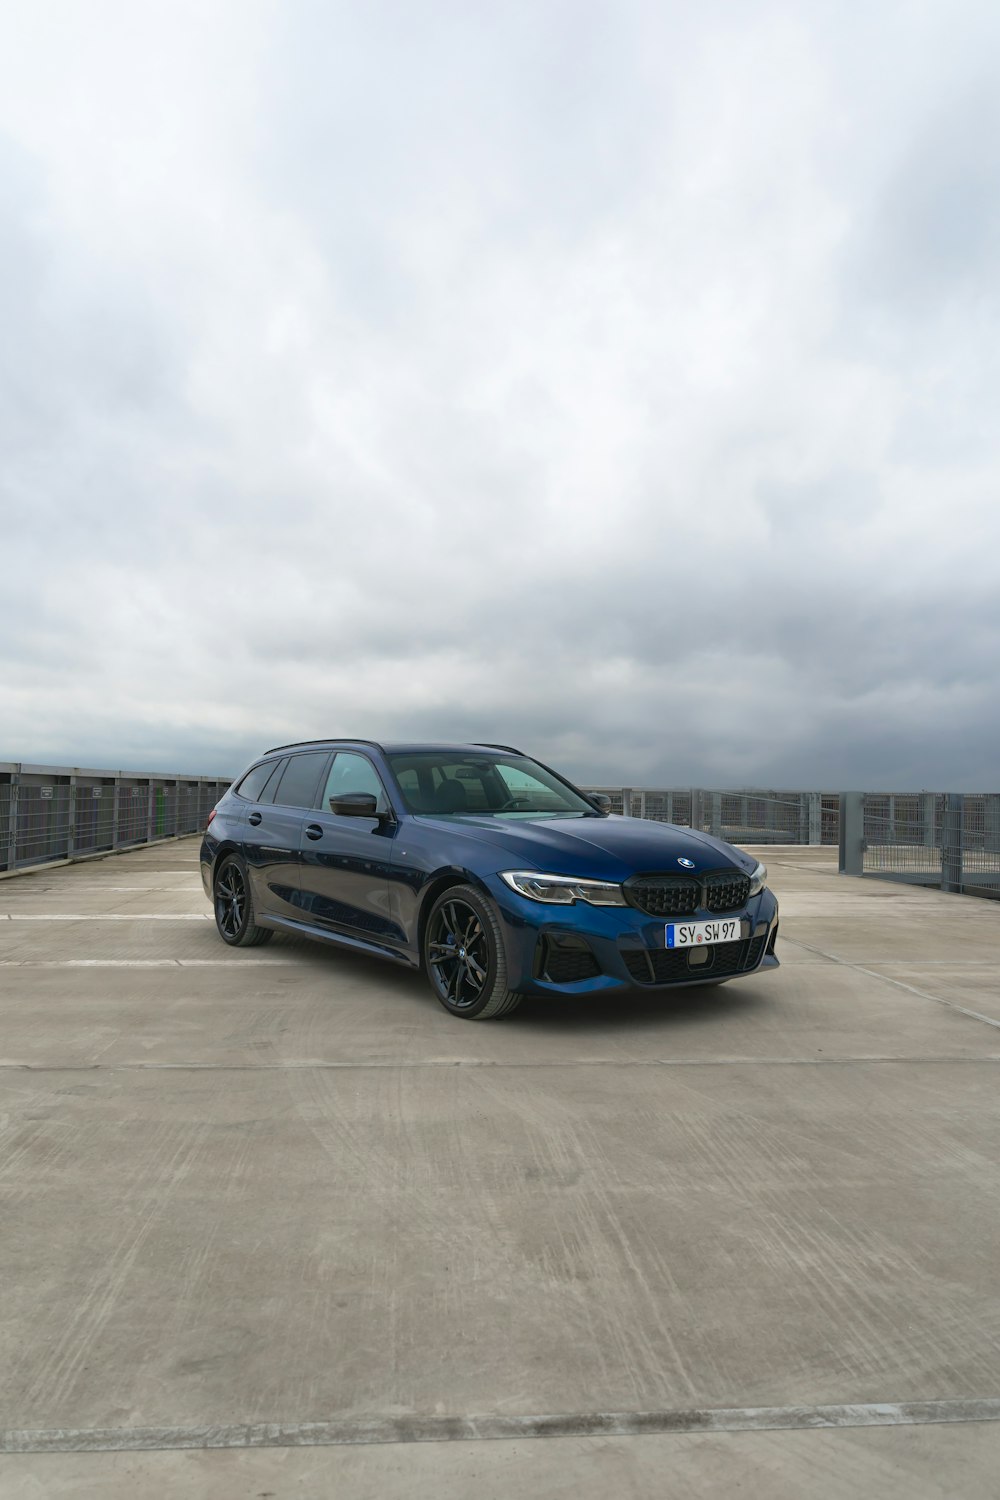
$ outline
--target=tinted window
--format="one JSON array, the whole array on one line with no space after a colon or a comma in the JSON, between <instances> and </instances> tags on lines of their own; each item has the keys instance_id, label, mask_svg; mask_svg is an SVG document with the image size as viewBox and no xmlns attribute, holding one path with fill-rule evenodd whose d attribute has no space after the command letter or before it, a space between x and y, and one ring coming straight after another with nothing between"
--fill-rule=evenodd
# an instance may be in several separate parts
<instances>
[{"instance_id":1,"label":"tinted window","mask_svg":"<svg viewBox=\"0 0 1000 1500\"><path fill-rule=\"evenodd\" d=\"M544 782L522 762L520 763L498 763L496 767L497 773L503 780L510 796L511 803L516 807L527 807L537 811L561 811L566 807L562 788L555 790Z\"/></svg>"},{"instance_id":2,"label":"tinted window","mask_svg":"<svg viewBox=\"0 0 1000 1500\"><path fill-rule=\"evenodd\" d=\"M258 801L262 792L278 763L274 761L269 761L255 767L244 777L236 789L239 795L252 801Z\"/></svg>"},{"instance_id":3,"label":"tinted window","mask_svg":"<svg viewBox=\"0 0 1000 1500\"><path fill-rule=\"evenodd\" d=\"M379 812L388 811L388 802L379 776L371 762L363 755L353 752L338 752L335 757L328 776L320 805L326 811L330 810L329 798L336 796L354 793L365 793L376 796Z\"/></svg>"},{"instance_id":4,"label":"tinted window","mask_svg":"<svg viewBox=\"0 0 1000 1500\"><path fill-rule=\"evenodd\" d=\"M306 808L314 806L319 779L328 759L327 752L315 752L292 756L275 794L274 801L279 805Z\"/></svg>"},{"instance_id":5,"label":"tinted window","mask_svg":"<svg viewBox=\"0 0 1000 1500\"><path fill-rule=\"evenodd\" d=\"M558 776L526 757L511 753L483 751L458 752L445 750L398 752L388 757L410 812L440 815L469 813L517 819L536 815L597 817L594 807Z\"/></svg>"},{"instance_id":6,"label":"tinted window","mask_svg":"<svg viewBox=\"0 0 1000 1500\"><path fill-rule=\"evenodd\" d=\"M284 771L288 764L288 757L283 757L276 764L276 768L257 799L262 804L274 804L276 791L281 781Z\"/></svg>"},{"instance_id":7,"label":"tinted window","mask_svg":"<svg viewBox=\"0 0 1000 1500\"><path fill-rule=\"evenodd\" d=\"M411 766L397 771L397 779L406 799L408 804L412 807L419 804L421 795L420 784L417 769Z\"/></svg>"}]
</instances>

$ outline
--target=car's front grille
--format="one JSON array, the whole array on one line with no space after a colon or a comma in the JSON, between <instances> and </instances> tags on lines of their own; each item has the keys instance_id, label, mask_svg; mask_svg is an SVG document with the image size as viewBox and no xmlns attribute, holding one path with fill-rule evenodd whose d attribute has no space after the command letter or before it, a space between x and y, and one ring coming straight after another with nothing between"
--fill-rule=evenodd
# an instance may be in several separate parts
<instances>
[{"instance_id":1,"label":"car's front grille","mask_svg":"<svg viewBox=\"0 0 1000 1500\"><path fill-rule=\"evenodd\" d=\"M623 889L628 902L648 915L658 917L688 917L700 908L716 914L737 910L744 906L749 898L750 877L736 870L725 870L711 873L695 878L663 874L633 876L624 883Z\"/></svg>"},{"instance_id":2,"label":"car's front grille","mask_svg":"<svg viewBox=\"0 0 1000 1500\"><path fill-rule=\"evenodd\" d=\"M654 875L641 877L634 877L625 883L623 888L627 899L630 903L651 916L690 916L697 910L701 891L700 883L690 878Z\"/></svg>"},{"instance_id":3,"label":"car's front grille","mask_svg":"<svg viewBox=\"0 0 1000 1500\"><path fill-rule=\"evenodd\" d=\"M750 886L750 876L736 872L722 872L704 877L704 907L712 913L724 913L742 908L749 898Z\"/></svg>"},{"instance_id":4,"label":"car's front grille","mask_svg":"<svg viewBox=\"0 0 1000 1500\"><path fill-rule=\"evenodd\" d=\"M640 985L661 985L692 982L700 979L728 977L754 969L762 959L766 933L751 939L699 948L661 949L622 949L622 957L632 979ZM689 959L696 954L698 962L692 963Z\"/></svg>"}]
</instances>

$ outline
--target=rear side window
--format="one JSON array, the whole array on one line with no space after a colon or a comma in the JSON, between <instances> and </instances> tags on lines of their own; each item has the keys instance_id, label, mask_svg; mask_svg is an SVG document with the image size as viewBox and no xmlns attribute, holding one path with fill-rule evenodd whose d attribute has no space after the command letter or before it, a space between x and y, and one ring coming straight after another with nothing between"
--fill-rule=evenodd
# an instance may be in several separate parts
<instances>
[{"instance_id":1,"label":"rear side window","mask_svg":"<svg viewBox=\"0 0 1000 1500\"><path fill-rule=\"evenodd\" d=\"M255 767L242 779L236 789L237 793L242 797L255 802L259 800L266 785L278 765L277 761L269 761Z\"/></svg>"},{"instance_id":2,"label":"rear side window","mask_svg":"<svg viewBox=\"0 0 1000 1500\"><path fill-rule=\"evenodd\" d=\"M292 756L274 795L275 805L309 808L314 806L320 776L330 758L326 752L314 752Z\"/></svg>"}]
</instances>

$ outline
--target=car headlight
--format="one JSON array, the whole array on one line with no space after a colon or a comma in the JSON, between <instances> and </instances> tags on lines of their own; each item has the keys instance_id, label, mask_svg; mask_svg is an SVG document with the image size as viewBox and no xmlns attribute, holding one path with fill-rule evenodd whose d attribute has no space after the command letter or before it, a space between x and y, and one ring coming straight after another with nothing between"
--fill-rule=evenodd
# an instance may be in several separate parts
<instances>
[{"instance_id":1,"label":"car headlight","mask_svg":"<svg viewBox=\"0 0 1000 1500\"><path fill-rule=\"evenodd\" d=\"M545 903L567 905L580 901L595 905L623 906L628 905L620 885L609 882L527 871L500 872L502 880L515 892L530 899Z\"/></svg>"},{"instance_id":2,"label":"car headlight","mask_svg":"<svg viewBox=\"0 0 1000 1500\"><path fill-rule=\"evenodd\" d=\"M751 880L749 892L749 896L754 896L760 893L764 889L767 878L767 871L766 867L763 863L758 862L751 874Z\"/></svg>"}]
</instances>

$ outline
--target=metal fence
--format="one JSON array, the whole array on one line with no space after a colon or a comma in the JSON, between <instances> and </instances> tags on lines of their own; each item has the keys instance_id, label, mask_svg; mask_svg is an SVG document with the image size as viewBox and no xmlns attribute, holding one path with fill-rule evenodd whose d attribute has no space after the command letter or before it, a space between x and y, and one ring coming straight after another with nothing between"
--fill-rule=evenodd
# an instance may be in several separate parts
<instances>
[{"instance_id":1,"label":"metal fence","mask_svg":"<svg viewBox=\"0 0 1000 1500\"><path fill-rule=\"evenodd\" d=\"M228 778L176 776L113 770L95 770L0 762L0 871L16 870L50 862L129 847L182 834L194 833L205 827L208 815L230 783Z\"/></svg>"},{"instance_id":2,"label":"metal fence","mask_svg":"<svg viewBox=\"0 0 1000 1500\"><path fill-rule=\"evenodd\" d=\"M854 792L841 794L840 872L875 877L1000 900L1000 794L948 794L938 793L900 794Z\"/></svg>"},{"instance_id":3,"label":"metal fence","mask_svg":"<svg viewBox=\"0 0 1000 1500\"><path fill-rule=\"evenodd\" d=\"M1000 899L1000 794L887 793L591 787L586 790L607 794L614 812L684 826L712 834L738 845L790 844L838 846L841 873L876 877ZM0 872L139 845L200 830L230 782L225 778L0 763Z\"/></svg>"},{"instance_id":4,"label":"metal fence","mask_svg":"<svg viewBox=\"0 0 1000 1500\"><path fill-rule=\"evenodd\" d=\"M837 845L839 836L840 793L811 791L671 789L591 787L587 790L610 796L613 812L686 826L720 837L733 844L792 844Z\"/></svg>"}]
</instances>

